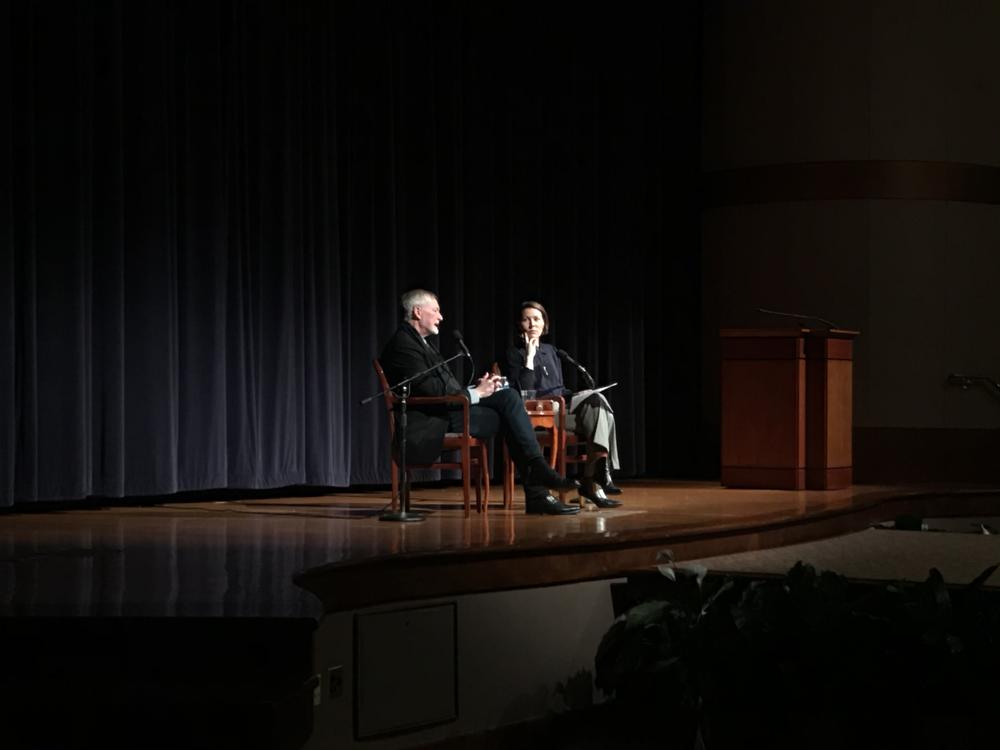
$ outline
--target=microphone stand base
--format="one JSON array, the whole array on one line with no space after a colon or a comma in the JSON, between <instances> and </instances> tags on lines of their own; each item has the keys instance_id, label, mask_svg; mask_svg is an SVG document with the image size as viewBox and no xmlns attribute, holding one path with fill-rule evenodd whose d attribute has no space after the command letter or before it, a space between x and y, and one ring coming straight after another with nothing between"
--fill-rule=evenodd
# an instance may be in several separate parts
<instances>
[{"instance_id":1,"label":"microphone stand base","mask_svg":"<svg viewBox=\"0 0 1000 750\"><path fill-rule=\"evenodd\" d=\"M387 521L408 523L417 522L421 522L426 520L424 512L404 511L385 513L379 516L379 521Z\"/></svg>"}]
</instances>

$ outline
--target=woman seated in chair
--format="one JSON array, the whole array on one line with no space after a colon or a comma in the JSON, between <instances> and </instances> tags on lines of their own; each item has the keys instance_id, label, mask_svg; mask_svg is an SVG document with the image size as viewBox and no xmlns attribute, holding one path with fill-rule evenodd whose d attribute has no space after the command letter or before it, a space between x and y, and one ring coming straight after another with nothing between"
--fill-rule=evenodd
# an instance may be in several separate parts
<instances>
[{"instance_id":1,"label":"woman seated in chair","mask_svg":"<svg viewBox=\"0 0 1000 750\"><path fill-rule=\"evenodd\" d=\"M549 318L543 305L535 301L526 301L521 303L515 326L518 342L506 350L507 374L512 385L523 391L536 391L537 398L564 395L568 406L572 392L565 387L560 359L554 346L539 339L549 331ZM621 490L612 483L611 469L619 469L614 413L603 394L594 394L577 405L567 417L566 427L585 443L589 460L585 465L580 494L599 507L616 507L622 503L607 496L620 494Z\"/></svg>"}]
</instances>

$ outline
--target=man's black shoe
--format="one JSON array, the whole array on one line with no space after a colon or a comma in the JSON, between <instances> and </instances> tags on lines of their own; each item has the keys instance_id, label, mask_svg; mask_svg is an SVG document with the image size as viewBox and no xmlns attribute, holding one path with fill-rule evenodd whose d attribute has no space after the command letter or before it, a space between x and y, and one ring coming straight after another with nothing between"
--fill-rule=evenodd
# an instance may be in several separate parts
<instances>
[{"instance_id":1,"label":"man's black shoe","mask_svg":"<svg viewBox=\"0 0 1000 750\"><path fill-rule=\"evenodd\" d=\"M576 514L580 511L578 506L564 504L556 498L548 493L544 495L532 496L526 497L526 513L531 514L564 515Z\"/></svg>"},{"instance_id":2,"label":"man's black shoe","mask_svg":"<svg viewBox=\"0 0 1000 750\"><path fill-rule=\"evenodd\" d=\"M609 465L608 459L604 458L601 462L602 466L599 468L597 482L603 489L606 495L617 495L622 494L622 490L618 487L614 485Z\"/></svg>"},{"instance_id":3,"label":"man's black shoe","mask_svg":"<svg viewBox=\"0 0 1000 750\"><path fill-rule=\"evenodd\" d=\"M539 459L530 464L527 477L523 481L524 486L535 485L557 490L576 490L580 484L576 481L562 476L556 472L543 460Z\"/></svg>"},{"instance_id":4,"label":"man's black shoe","mask_svg":"<svg viewBox=\"0 0 1000 750\"><path fill-rule=\"evenodd\" d=\"M613 484L610 473L603 478L598 480L599 485L607 495L618 495L622 494L622 489Z\"/></svg>"},{"instance_id":5,"label":"man's black shoe","mask_svg":"<svg viewBox=\"0 0 1000 750\"><path fill-rule=\"evenodd\" d=\"M591 501L599 508L614 508L622 505L621 501L608 498L601 486L592 479L585 479L580 488L580 495Z\"/></svg>"}]
</instances>

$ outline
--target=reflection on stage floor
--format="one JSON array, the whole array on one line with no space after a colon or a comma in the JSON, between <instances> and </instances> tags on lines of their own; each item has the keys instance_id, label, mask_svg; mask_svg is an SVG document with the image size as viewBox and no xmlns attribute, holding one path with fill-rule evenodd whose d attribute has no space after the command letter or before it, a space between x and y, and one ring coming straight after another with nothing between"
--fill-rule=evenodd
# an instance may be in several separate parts
<instances>
[{"instance_id":1,"label":"reflection on stage floor","mask_svg":"<svg viewBox=\"0 0 1000 750\"><path fill-rule=\"evenodd\" d=\"M129 506L123 504L48 512L6 513L0 519L0 613L10 615L128 616L265 616L310 617L394 600L610 578L655 565L658 552L669 547L678 561L777 546L855 531L904 512L945 515L971 515L996 512L997 492L986 489L857 486L837 491L732 490L711 482L634 481L626 484L622 508L581 513L570 517L526 516L522 496L510 512L495 504L487 513L463 517L458 487L414 487L412 507L426 516L423 523L401 524L378 520L389 499L387 490L337 490L326 494Z\"/></svg>"}]
</instances>

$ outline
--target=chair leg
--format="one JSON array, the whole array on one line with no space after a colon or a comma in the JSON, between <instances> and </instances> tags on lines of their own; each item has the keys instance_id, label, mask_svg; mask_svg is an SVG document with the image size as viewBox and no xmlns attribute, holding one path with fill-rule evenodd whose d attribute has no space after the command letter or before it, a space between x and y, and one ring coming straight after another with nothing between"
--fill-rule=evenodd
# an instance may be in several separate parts
<instances>
[{"instance_id":1,"label":"chair leg","mask_svg":"<svg viewBox=\"0 0 1000 750\"><path fill-rule=\"evenodd\" d=\"M506 445L504 444L503 453L503 465L504 469L503 486L503 501L505 509L510 510L513 508L514 467Z\"/></svg>"},{"instance_id":2,"label":"chair leg","mask_svg":"<svg viewBox=\"0 0 1000 750\"><path fill-rule=\"evenodd\" d=\"M473 479L475 488L476 504L477 513L482 513L482 503L481 478L482 470L478 462L478 456L472 462Z\"/></svg>"},{"instance_id":3,"label":"chair leg","mask_svg":"<svg viewBox=\"0 0 1000 750\"><path fill-rule=\"evenodd\" d=\"M563 476L567 476L567 464L568 440L565 431L561 431L559 454L560 452L558 470ZM567 494L565 491L559 493L560 501L565 503L567 499ZM582 510L585 503L583 498L578 493L577 501Z\"/></svg>"},{"instance_id":4,"label":"chair leg","mask_svg":"<svg viewBox=\"0 0 1000 750\"><path fill-rule=\"evenodd\" d=\"M484 513L488 512L489 507L490 485L490 478L488 462L488 452L484 443L479 446L479 455L478 459L479 467L479 483L477 483L477 510ZM480 484L482 485L483 494L482 501L480 503L479 494Z\"/></svg>"},{"instance_id":5,"label":"chair leg","mask_svg":"<svg viewBox=\"0 0 1000 750\"><path fill-rule=\"evenodd\" d=\"M476 484L476 513L483 513L483 465L479 455L479 451L476 451L476 455L472 459L472 464L473 478Z\"/></svg>"},{"instance_id":6,"label":"chair leg","mask_svg":"<svg viewBox=\"0 0 1000 750\"><path fill-rule=\"evenodd\" d=\"M461 455L463 490L464 513L467 518L470 514L470 475L471 471L470 458L470 450L468 444L464 443L460 451Z\"/></svg>"}]
</instances>

